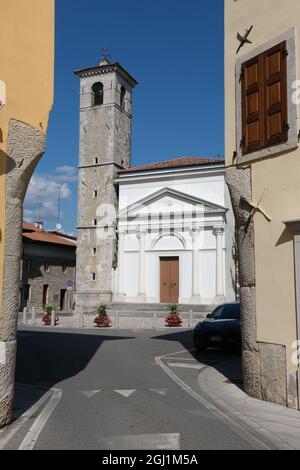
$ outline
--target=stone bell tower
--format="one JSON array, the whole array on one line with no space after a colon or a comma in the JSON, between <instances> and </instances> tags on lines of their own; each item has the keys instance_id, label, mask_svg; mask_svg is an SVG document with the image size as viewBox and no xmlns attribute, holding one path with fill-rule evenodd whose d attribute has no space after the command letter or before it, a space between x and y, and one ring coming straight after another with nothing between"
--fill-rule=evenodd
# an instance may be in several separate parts
<instances>
[{"instance_id":1,"label":"stone bell tower","mask_svg":"<svg viewBox=\"0 0 300 470\"><path fill-rule=\"evenodd\" d=\"M80 147L78 185L77 258L76 290L77 294L76 308L80 312L94 311L97 306L102 303L110 303L112 299L112 272L116 264L116 213L118 206L118 191L115 185L116 172L120 169L129 167L131 163L131 153L132 91L137 83L121 65L117 63L112 64L106 59L102 59L98 66L76 70L75 74L80 78Z\"/></svg>"}]
</instances>

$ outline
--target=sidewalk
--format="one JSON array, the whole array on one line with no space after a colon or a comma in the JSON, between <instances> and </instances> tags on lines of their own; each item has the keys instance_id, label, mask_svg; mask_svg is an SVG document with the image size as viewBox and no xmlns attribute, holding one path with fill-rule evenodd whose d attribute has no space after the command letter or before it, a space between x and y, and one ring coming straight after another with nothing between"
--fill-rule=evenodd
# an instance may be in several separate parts
<instances>
[{"instance_id":1,"label":"sidewalk","mask_svg":"<svg viewBox=\"0 0 300 470\"><path fill-rule=\"evenodd\" d=\"M216 406L226 413L253 430L256 434L259 433L277 449L284 450L300 450L300 411L284 407L280 405L258 400L250 397L237 385L231 382L228 377L240 384L241 378L241 367L239 359L218 364L218 370L212 367L205 367L200 373L198 379L198 383L202 392L215 402Z\"/></svg>"}]
</instances>

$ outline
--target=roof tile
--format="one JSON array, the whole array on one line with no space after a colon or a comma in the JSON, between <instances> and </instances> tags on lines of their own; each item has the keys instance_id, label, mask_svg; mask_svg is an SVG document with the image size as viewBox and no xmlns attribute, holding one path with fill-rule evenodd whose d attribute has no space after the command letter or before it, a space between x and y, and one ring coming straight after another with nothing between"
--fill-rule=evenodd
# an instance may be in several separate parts
<instances>
[{"instance_id":1,"label":"roof tile","mask_svg":"<svg viewBox=\"0 0 300 470\"><path fill-rule=\"evenodd\" d=\"M155 170L173 168L177 168L207 165L215 165L224 163L224 159L218 158L211 158L189 157L183 157L175 159L161 162L132 167L119 171L120 174L135 172L149 170Z\"/></svg>"}]
</instances>

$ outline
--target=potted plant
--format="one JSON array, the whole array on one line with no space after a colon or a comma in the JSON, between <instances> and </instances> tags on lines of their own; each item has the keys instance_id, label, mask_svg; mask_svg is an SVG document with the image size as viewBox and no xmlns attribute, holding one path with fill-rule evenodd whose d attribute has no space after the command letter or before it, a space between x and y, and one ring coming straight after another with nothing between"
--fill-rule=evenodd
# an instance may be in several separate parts
<instances>
[{"instance_id":1,"label":"potted plant","mask_svg":"<svg viewBox=\"0 0 300 470\"><path fill-rule=\"evenodd\" d=\"M97 311L97 315L94 321L94 322L96 325L96 327L99 327L106 328L111 326L111 322L107 314L107 305L103 304L102 304L98 307Z\"/></svg>"},{"instance_id":2,"label":"potted plant","mask_svg":"<svg viewBox=\"0 0 300 470\"><path fill-rule=\"evenodd\" d=\"M55 309L54 307L50 305L46 305L45 307L44 305L44 311L45 313L42 319L43 323L47 326L51 326L51 319L52 313ZM59 318L56 314L55 317L55 325L57 325Z\"/></svg>"},{"instance_id":3,"label":"potted plant","mask_svg":"<svg viewBox=\"0 0 300 470\"><path fill-rule=\"evenodd\" d=\"M170 304L169 307L170 312L166 319L166 325L170 327L180 327L182 324L182 320L179 311L179 305L177 304Z\"/></svg>"}]
</instances>

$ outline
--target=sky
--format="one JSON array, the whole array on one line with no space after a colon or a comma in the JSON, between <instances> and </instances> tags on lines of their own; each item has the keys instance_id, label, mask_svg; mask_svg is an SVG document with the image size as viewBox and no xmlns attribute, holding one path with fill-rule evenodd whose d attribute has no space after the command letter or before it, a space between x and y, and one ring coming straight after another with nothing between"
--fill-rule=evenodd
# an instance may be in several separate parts
<instances>
[{"instance_id":1,"label":"sky","mask_svg":"<svg viewBox=\"0 0 300 470\"><path fill-rule=\"evenodd\" d=\"M54 229L58 220L58 187L61 187L60 223L64 232L76 234L78 149L79 145L79 79L72 73L75 69L97 65L102 56L102 48L108 48L112 62L119 62L138 82L133 95L132 165L136 165L186 156L224 157L224 94L223 65L224 57L223 0L184 0L134 0L106 2L99 0L56 0L55 67L55 89L54 104L50 115L46 151L34 174L26 196L24 216L25 220L33 222L41 216L47 229Z\"/></svg>"}]
</instances>

